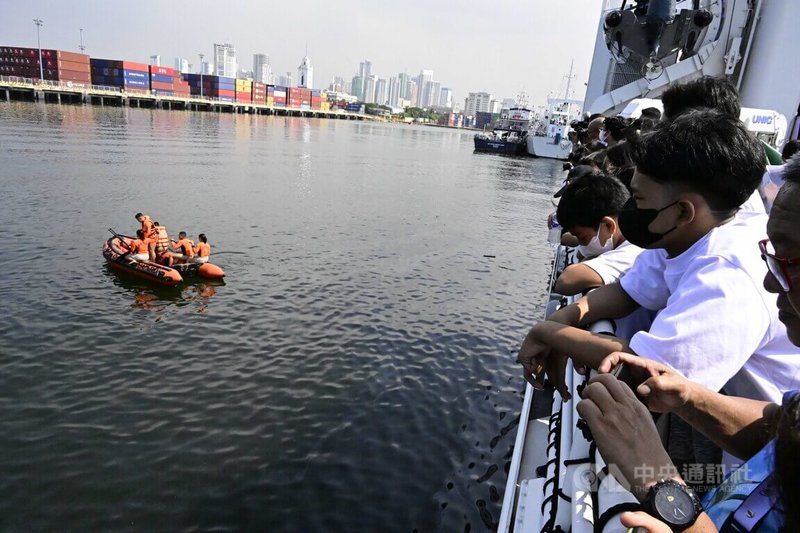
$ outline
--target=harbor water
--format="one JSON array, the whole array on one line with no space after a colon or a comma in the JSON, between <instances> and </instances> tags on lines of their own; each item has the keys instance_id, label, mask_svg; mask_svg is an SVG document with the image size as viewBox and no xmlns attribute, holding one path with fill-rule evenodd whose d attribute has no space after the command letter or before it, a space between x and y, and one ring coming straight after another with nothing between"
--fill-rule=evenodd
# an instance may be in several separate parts
<instances>
[{"instance_id":1,"label":"harbor water","mask_svg":"<svg viewBox=\"0 0 800 533\"><path fill-rule=\"evenodd\" d=\"M563 174L560 162L473 153L471 133L448 129L347 121L21 103L0 103L0 247L2 319L0 325L0 531L484 531L498 519L524 383L514 355L532 320L542 315L551 260L545 221ZM141 210L176 233L207 234L214 262L228 274L223 284L195 281L176 289L157 289L107 269L100 252L109 227L130 235L138 226L132 215Z\"/></svg>"}]
</instances>

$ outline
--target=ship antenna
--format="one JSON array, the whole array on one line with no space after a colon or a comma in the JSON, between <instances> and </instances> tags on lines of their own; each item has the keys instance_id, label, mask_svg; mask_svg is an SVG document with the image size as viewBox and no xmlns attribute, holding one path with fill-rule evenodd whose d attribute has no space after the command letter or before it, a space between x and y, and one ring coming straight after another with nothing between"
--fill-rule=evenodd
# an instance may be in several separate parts
<instances>
[{"instance_id":1,"label":"ship antenna","mask_svg":"<svg viewBox=\"0 0 800 533\"><path fill-rule=\"evenodd\" d=\"M571 80L575 77L573 73L574 59L574 57L571 62L571 65L569 74L567 77L567 83L565 95L565 100L569 100L569 95L571 84Z\"/></svg>"}]
</instances>

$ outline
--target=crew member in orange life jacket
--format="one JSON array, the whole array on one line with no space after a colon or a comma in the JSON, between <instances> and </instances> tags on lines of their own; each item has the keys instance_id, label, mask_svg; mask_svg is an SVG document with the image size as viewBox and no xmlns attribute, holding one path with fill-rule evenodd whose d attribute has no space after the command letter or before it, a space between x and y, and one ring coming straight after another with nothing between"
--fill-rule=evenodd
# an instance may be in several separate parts
<instances>
[{"instance_id":1,"label":"crew member in orange life jacket","mask_svg":"<svg viewBox=\"0 0 800 533\"><path fill-rule=\"evenodd\" d=\"M130 251L132 259L139 261L148 261L149 257L148 250L152 241L146 237L143 230L139 229L136 233L138 238L130 242L125 244Z\"/></svg>"},{"instance_id":2,"label":"crew member in orange life jacket","mask_svg":"<svg viewBox=\"0 0 800 533\"><path fill-rule=\"evenodd\" d=\"M136 220L140 222L142 226L141 229L144 234L144 238L150 239L148 251L149 259L151 261L156 261L156 256L155 247L158 236L154 225L150 217L141 213L137 213L135 216Z\"/></svg>"},{"instance_id":3,"label":"crew member in orange life jacket","mask_svg":"<svg viewBox=\"0 0 800 533\"><path fill-rule=\"evenodd\" d=\"M173 249L177 249L177 252L173 252L173 256L177 259L184 261L189 261L195 255L192 241L186 238L187 234L184 230L179 233L179 239L177 242L173 241L171 242Z\"/></svg>"},{"instance_id":4,"label":"crew member in orange life jacket","mask_svg":"<svg viewBox=\"0 0 800 533\"><path fill-rule=\"evenodd\" d=\"M194 246L194 251L196 255L192 261L192 262L197 263L207 263L210 257L211 249L205 234L202 233L198 235L199 241L195 247Z\"/></svg>"}]
</instances>

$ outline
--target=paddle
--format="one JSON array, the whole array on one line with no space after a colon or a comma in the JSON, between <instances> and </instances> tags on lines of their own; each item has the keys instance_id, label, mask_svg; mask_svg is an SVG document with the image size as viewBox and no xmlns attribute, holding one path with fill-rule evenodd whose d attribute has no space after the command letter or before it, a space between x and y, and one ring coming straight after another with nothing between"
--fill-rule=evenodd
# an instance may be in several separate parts
<instances>
[{"instance_id":1,"label":"paddle","mask_svg":"<svg viewBox=\"0 0 800 533\"><path fill-rule=\"evenodd\" d=\"M127 259L129 255L134 251L122 238L129 238L133 239L133 237L128 236L119 234L115 232L112 228L108 228L108 231L112 233L120 242L128 248L128 251L122 254L116 261L120 263Z\"/></svg>"}]
</instances>

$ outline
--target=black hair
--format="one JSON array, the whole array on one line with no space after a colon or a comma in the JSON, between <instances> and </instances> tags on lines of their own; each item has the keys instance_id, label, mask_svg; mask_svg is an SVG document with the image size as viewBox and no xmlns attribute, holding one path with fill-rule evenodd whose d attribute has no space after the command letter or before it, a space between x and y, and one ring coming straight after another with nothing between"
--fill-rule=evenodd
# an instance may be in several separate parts
<instances>
[{"instance_id":1,"label":"black hair","mask_svg":"<svg viewBox=\"0 0 800 533\"><path fill-rule=\"evenodd\" d=\"M800 155L794 155L786 162L783 174L784 180L788 182L796 184L800 184Z\"/></svg>"},{"instance_id":2,"label":"black hair","mask_svg":"<svg viewBox=\"0 0 800 533\"><path fill-rule=\"evenodd\" d=\"M782 150L782 159L787 162L796 153L800 151L800 140L788 140L785 144Z\"/></svg>"},{"instance_id":3,"label":"black hair","mask_svg":"<svg viewBox=\"0 0 800 533\"><path fill-rule=\"evenodd\" d=\"M627 120L621 117L610 117L605 119L604 124L604 129L613 136L614 140L620 141L625 139L625 130L629 124Z\"/></svg>"},{"instance_id":4,"label":"black hair","mask_svg":"<svg viewBox=\"0 0 800 533\"><path fill-rule=\"evenodd\" d=\"M643 116L633 121L625 130L625 139L631 141L637 140L642 134L653 130L658 123L658 121L651 118L645 117Z\"/></svg>"},{"instance_id":5,"label":"black hair","mask_svg":"<svg viewBox=\"0 0 800 533\"><path fill-rule=\"evenodd\" d=\"M662 95L662 100L664 111L664 119L673 120L678 116L691 109L702 108L712 108L739 121L741 110L738 91L735 86L725 78L719 78L708 76L704 76L684 84L675 85L666 90Z\"/></svg>"},{"instance_id":6,"label":"black hair","mask_svg":"<svg viewBox=\"0 0 800 533\"><path fill-rule=\"evenodd\" d=\"M585 157L591 153L586 146L578 146L570 153L568 157L568 161L569 161L576 165Z\"/></svg>"},{"instance_id":7,"label":"black hair","mask_svg":"<svg viewBox=\"0 0 800 533\"><path fill-rule=\"evenodd\" d=\"M589 121L590 122L596 119L596 118L600 118L604 116L603 115L602 113L594 113L590 115L587 120L587 126Z\"/></svg>"},{"instance_id":8,"label":"black hair","mask_svg":"<svg viewBox=\"0 0 800 533\"><path fill-rule=\"evenodd\" d=\"M595 166L598 168L602 168L603 166L606 154L606 150L604 149L589 154L584 157L580 160L580 165L586 165Z\"/></svg>"},{"instance_id":9,"label":"black hair","mask_svg":"<svg viewBox=\"0 0 800 533\"><path fill-rule=\"evenodd\" d=\"M642 118L647 118L657 122L661 119L662 113L658 108L654 107L649 107L642 110L641 115Z\"/></svg>"},{"instance_id":10,"label":"black hair","mask_svg":"<svg viewBox=\"0 0 800 533\"><path fill-rule=\"evenodd\" d=\"M179 236L182 235L186 235L186 232L184 231L179 231Z\"/></svg>"},{"instance_id":11,"label":"black hair","mask_svg":"<svg viewBox=\"0 0 800 533\"><path fill-rule=\"evenodd\" d=\"M777 477L779 492L783 510L784 523L781 531L786 533L800 531L800 517L796 511L800 506L800 491L797 480L800 475L800 463L797 459L797 451L800 447L800 395L797 395L783 407L775 442L775 463L773 471Z\"/></svg>"},{"instance_id":12,"label":"black hair","mask_svg":"<svg viewBox=\"0 0 800 533\"><path fill-rule=\"evenodd\" d=\"M160 226L160 223L157 221L153 221L153 225L156 226Z\"/></svg>"},{"instance_id":13,"label":"black hair","mask_svg":"<svg viewBox=\"0 0 800 533\"><path fill-rule=\"evenodd\" d=\"M715 110L706 109L689 111L670 122L663 122L655 129L630 146L630 153L638 171L650 177L661 184L681 186L701 195L713 211L728 211L736 209L744 203L760 183L766 168L766 161L761 143L745 129L744 124L738 119Z\"/></svg>"},{"instance_id":14,"label":"black hair","mask_svg":"<svg viewBox=\"0 0 800 533\"><path fill-rule=\"evenodd\" d=\"M205 234L204 233L200 233L198 237L200 241L204 242L202 243L206 243L208 242Z\"/></svg>"},{"instance_id":15,"label":"black hair","mask_svg":"<svg viewBox=\"0 0 800 533\"><path fill-rule=\"evenodd\" d=\"M136 214L134 218L137 219L142 216L143 216L143 213L140 212Z\"/></svg>"},{"instance_id":16,"label":"black hair","mask_svg":"<svg viewBox=\"0 0 800 533\"><path fill-rule=\"evenodd\" d=\"M626 187L616 178L606 174L597 173L582 176L574 180L564 191L558 206L556 216L562 227L568 231L578 226L597 228L603 217L617 215L630 196Z\"/></svg>"},{"instance_id":17,"label":"black hair","mask_svg":"<svg viewBox=\"0 0 800 533\"><path fill-rule=\"evenodd\" d=\"M605 154L609 161L614 167L620 168L634 165L628 152L629 149L628 142L622 141L607 149Z\"/></svg>"},{"instance_id":18,"label":"black hair","mask_svg":"<svg viewBox=\"0 0 800 533\"><path fill-rule=\"evenodd\" d=\"M623 167L618 169L613 172L613 175L621 181L625 186L631 193L631 184L633 176L635 172L635 166L629 166L627 167Z\"/></svg>"},{"instance_id":19,"label":"black hair","mask_svg":"<svg viewBox=\"0 0 800 533\"><path fill-rule=\"evenodd\" d=\"M142 229L138 229L136 232L137 236L139 239L143 239L145 235L144 236L144 232Z\"/></svg>"}]
</instances>

